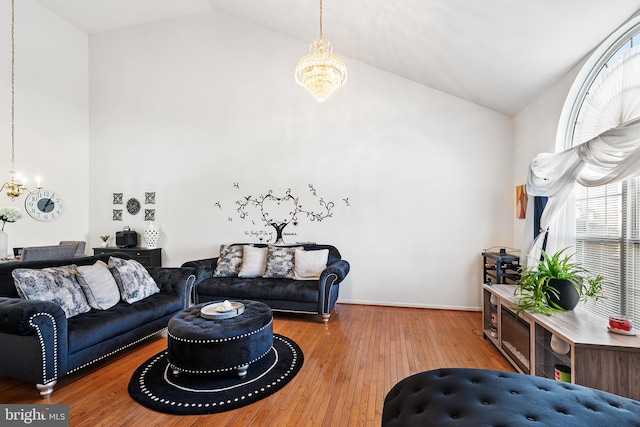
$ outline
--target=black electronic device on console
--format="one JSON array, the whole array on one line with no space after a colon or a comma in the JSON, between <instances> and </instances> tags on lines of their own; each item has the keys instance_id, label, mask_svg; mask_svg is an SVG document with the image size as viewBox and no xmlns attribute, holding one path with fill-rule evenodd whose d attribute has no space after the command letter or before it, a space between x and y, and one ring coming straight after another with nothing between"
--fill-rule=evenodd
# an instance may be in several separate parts
<instances>
[{"instance_id":1,"label":"black electronic device on console","mask_svg":"<svg viewBox=\"0 0 640 427\"><path fill-rule=\"evenodd\" d=\"M138 236L137 232L133 231L128 227L124 227L123 231L116 232L116 246L119 248L128 248L137 246L138 240Z\"/></svg>"}]
</instances>

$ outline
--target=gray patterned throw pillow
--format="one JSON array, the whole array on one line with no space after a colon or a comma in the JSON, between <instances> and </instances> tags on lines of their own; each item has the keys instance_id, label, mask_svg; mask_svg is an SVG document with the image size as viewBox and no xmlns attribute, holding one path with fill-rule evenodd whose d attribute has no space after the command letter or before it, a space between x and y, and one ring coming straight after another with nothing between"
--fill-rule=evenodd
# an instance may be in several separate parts
<instances>
[{"instance_id":1,"label":"gray patterned throw pillow","mask_svg":"<svg viewBox=\"0 0 640 427\"><path fill-rule=\"evenodd\" d=\"M266 269L263 277L268 278L294 278L294 258L296 249L302 249L302 247L285 247L271 246L268 247Z\"/></svg>"},{"instance_id":2,"label":"gray patterned throw pillow","mask_svg":"<svg viewBox=\"0 0 640 427\"><path fill-rule=\"evenodd\" d=\"M242 265L243 245L221 245L220 252L216 266L214 270L213 277L229 277L238 276Z\"/></svg>"},{"instance_id":3,"label":"gray patterned throw pillow","mask_svg":"<svg viewBox=\"0 0 640 427\"><path fill-rule=\"evenodd\" d=\"M145 267L135 260L126 260L115 257L110 257L108 265L120 290L122 300L128 303L133 303L159 292L159 288L154 280L149 274Z\"/></svg>"},{"instance_id":4,"label":"gray patterned throw pillow","mask_svg":"<svg viewBox=\"0 0 640 427\"><path fill-rule=\"evenodd\" d=\"M64 311L67 318L90 311L90 307L82 290L76 278L76 273L77 269L76 265L70 265L68 266L54 267L39 269L13 269L12 274L17 291L21 297L30 300L50 301L60 305Z\"/></svg>"}]
</instances>

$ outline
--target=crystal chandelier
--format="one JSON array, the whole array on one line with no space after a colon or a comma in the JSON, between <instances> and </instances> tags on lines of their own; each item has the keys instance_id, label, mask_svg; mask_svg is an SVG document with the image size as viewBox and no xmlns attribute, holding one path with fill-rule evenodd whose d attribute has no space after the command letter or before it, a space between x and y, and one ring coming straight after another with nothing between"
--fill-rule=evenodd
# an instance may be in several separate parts
<instances>
[{"instance_id":1,"label":"crystal chandelier","mask_svg":"<svg viewBox=\"0 0 640 427\"><path fill-rule=\"evenodd\" d=\"M11 0L11 160L10 179L8 182L4 182L0 188L0 192L6 188L6 194L13 200L25 191L30 192L25 184L25 180L19 177L15 170L14 164L15 162L15 101L15 35L14 31L15 27L15 1ZM41 188L39 182L38 183L38 188Z\"/></svg>"},{"instance_id":2,"label":"crystal chandelier","mask_svg":"<svg viewBox=\"0 0 640 427\"><path fill-rule=\"evenodd\" d=\"M346 66L343 59L333 53L333 46L330 40L323 38L322 25L322 0L320 0L320 27L319 38L315 38L311 43L310 48L310 53L302 57L297 63L295 73L296 82L305 88L315 97L318 102L323 102L336 90L346 83L347 75Z\"/></svg>"}]
</instances>

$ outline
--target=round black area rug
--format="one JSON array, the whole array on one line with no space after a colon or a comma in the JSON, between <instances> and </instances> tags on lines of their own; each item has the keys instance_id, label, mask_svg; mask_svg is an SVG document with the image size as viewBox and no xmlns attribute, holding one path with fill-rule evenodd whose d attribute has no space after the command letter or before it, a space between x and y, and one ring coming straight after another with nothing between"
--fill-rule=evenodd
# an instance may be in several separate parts
<instances>
[{"instance_id":1,"label":"round black area rug","mask_svg":"<svg viewBox=\"0 0 640 427\"><path fill-rule=\"evenodd\" d=\"M129 383L128 390L132 398L144 406L159 412L181 415L210 414L239 408L262 399L274 393L283 387L299 372L304 360L303 352L293 340L274 333L273 346L265 356L250 365L246 376L242 379L234 373L210 375L197 375L185 373L174 375L168 363L166 350L149 359L135 371Z\"/></svg>"}]
</instances>

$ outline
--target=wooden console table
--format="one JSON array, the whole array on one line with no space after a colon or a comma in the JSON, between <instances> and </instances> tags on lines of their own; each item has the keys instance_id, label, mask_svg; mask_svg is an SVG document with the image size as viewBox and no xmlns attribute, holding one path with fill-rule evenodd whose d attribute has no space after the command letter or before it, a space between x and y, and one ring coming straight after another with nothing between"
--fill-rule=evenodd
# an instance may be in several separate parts
<instances>
[{"instance_id":1,"label":"wooden console table","mask_svg":"<svg viewBox=\"0 0 640 427\"><path fill-rule=\"evenodd\" d=\"M516 286L510 285L483 285L483 333L503 354L519 372L543 377L554 378L554 365L565 365L571 367L571 383L591 387L634 399L640 400L640 382L637 377L640 370L640 336L625 336L607 332L608 319L595 315L579 307L572 311L564 312L550 316L522 311L516 320L513 308L518 299L514 294ZM558 354L551 349L550 343L552 334L570 346L567 354Z\"/></svg>"},{"instance_id":2,"label":"wooden console table","mask_svg":"<svg viewBox=\"0 0 640 427\"><path fill-rule=\"evenodd\" d=\"M117 252L128 254L133 259L137 261L145 267L161 267L161 248L150 249L138 247L128 248L109 247L105 248L99 247L101 248L93 248L94 255L107 254Z\"/></svg>"}]
</instances>

